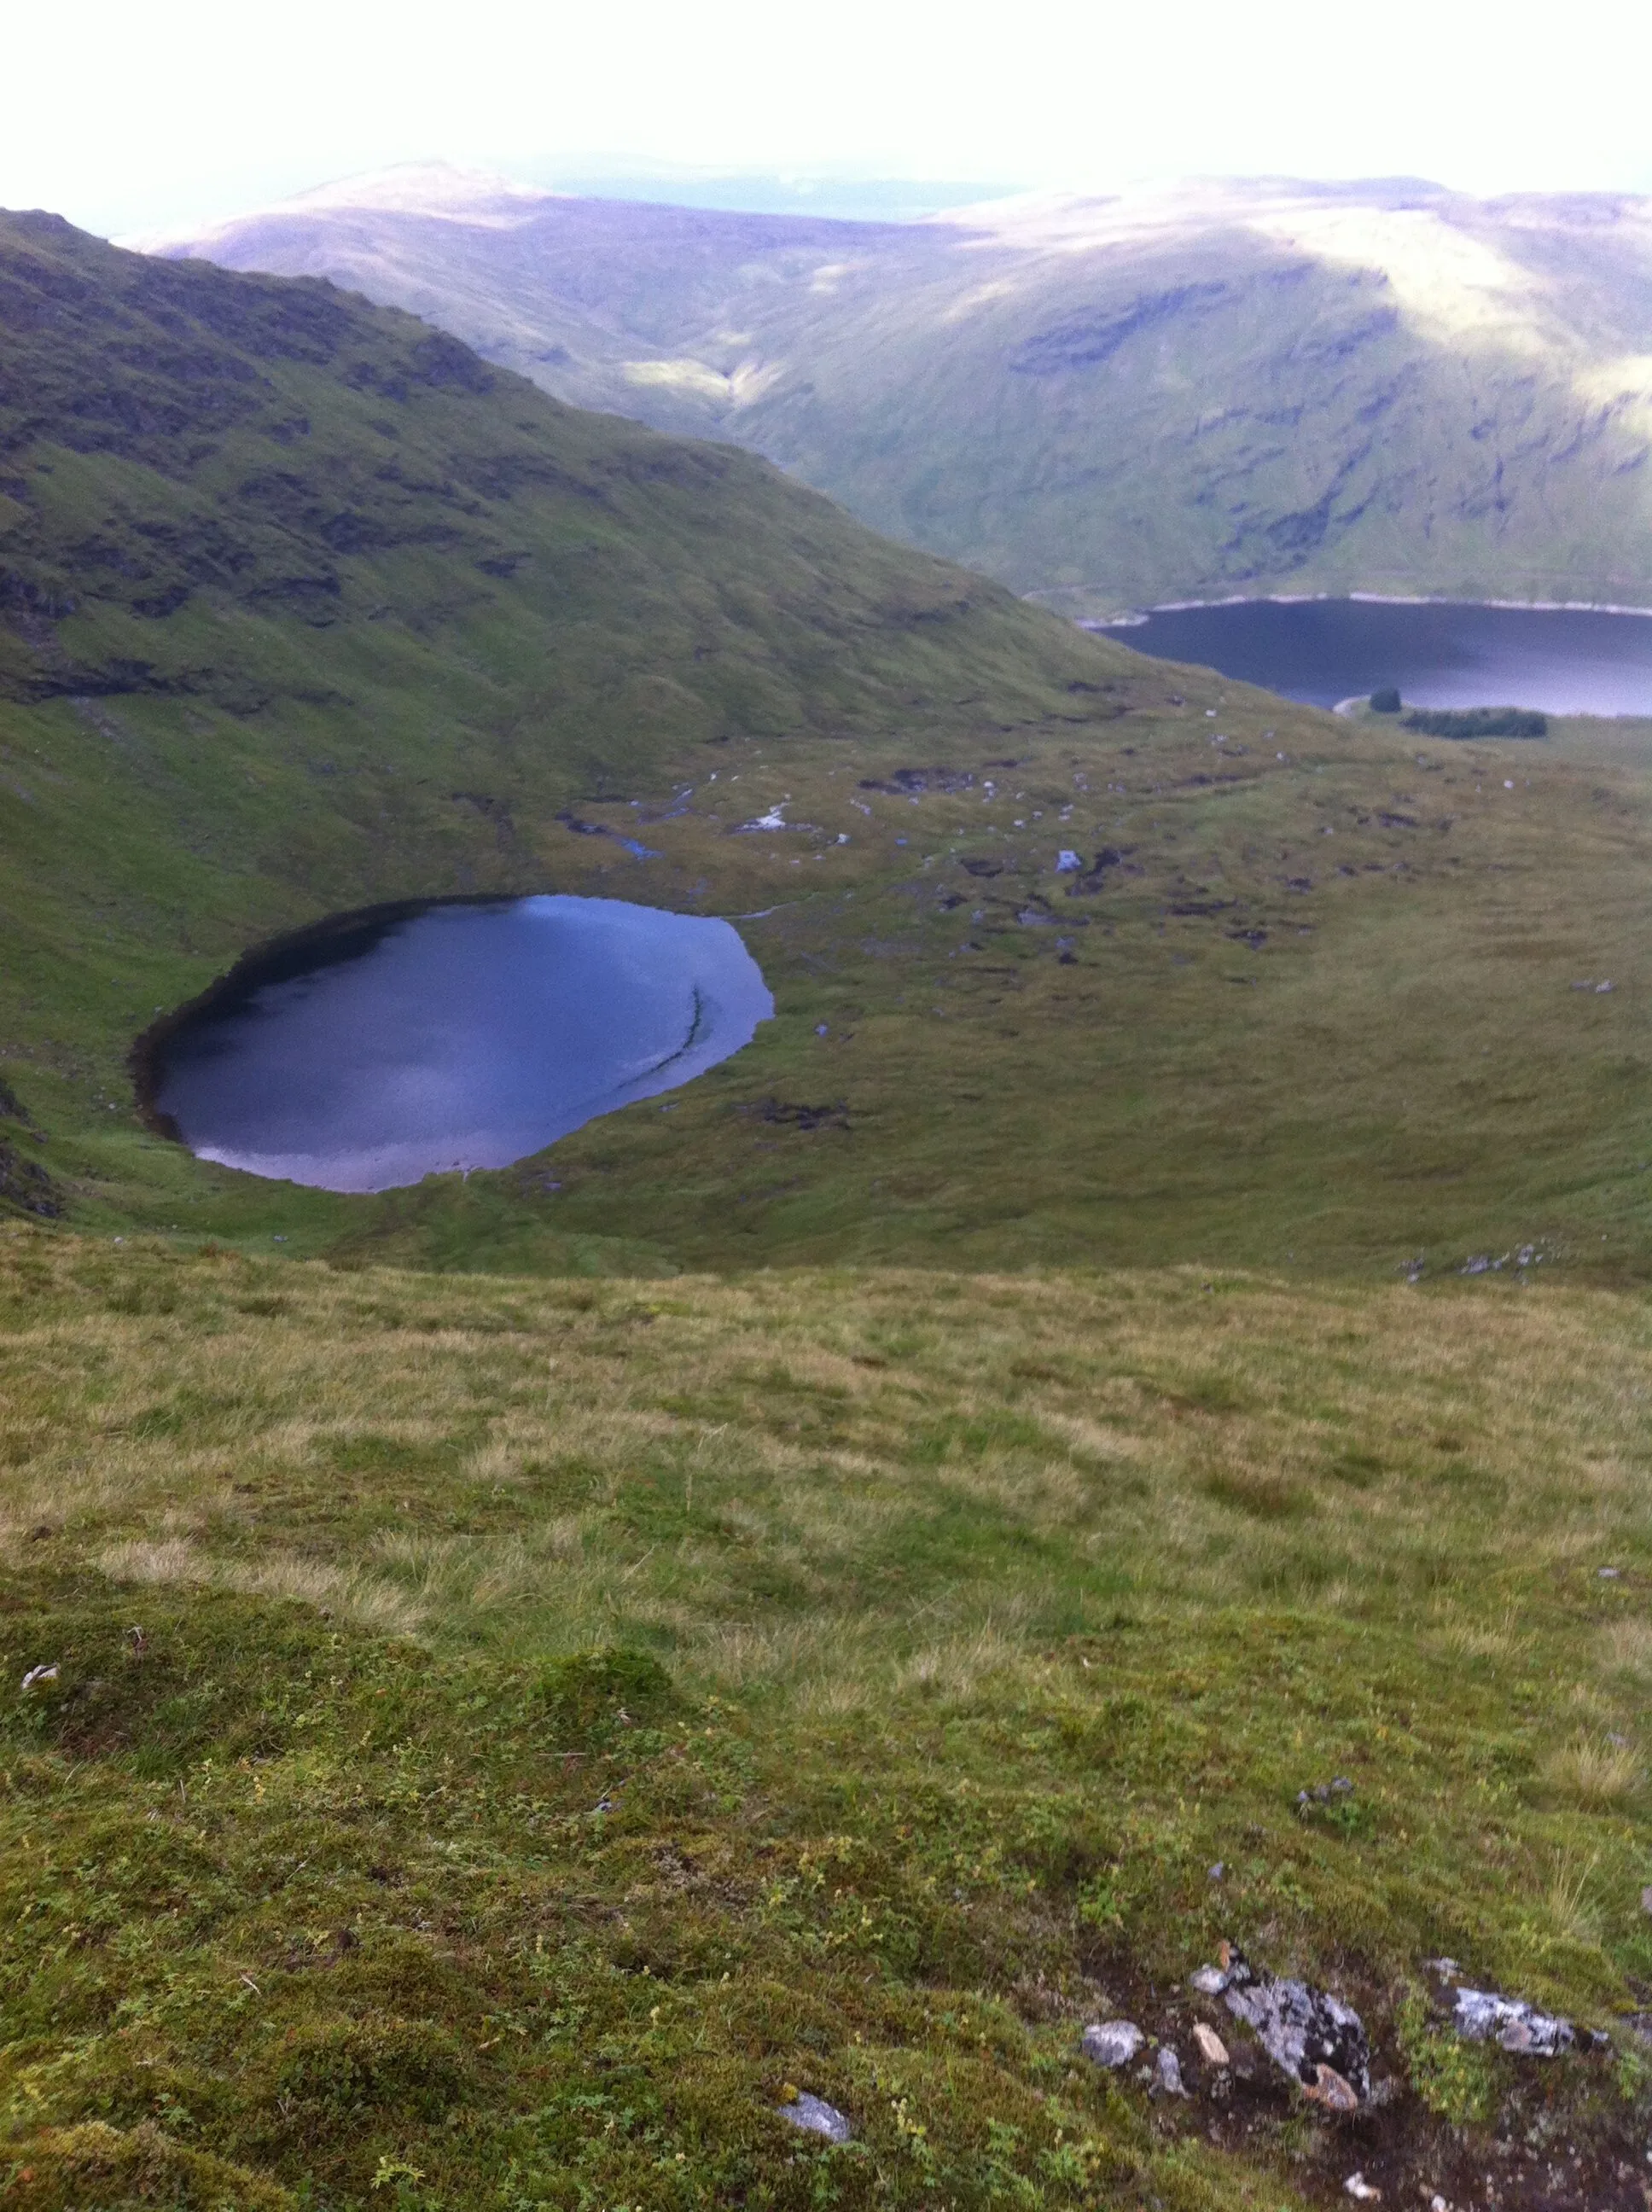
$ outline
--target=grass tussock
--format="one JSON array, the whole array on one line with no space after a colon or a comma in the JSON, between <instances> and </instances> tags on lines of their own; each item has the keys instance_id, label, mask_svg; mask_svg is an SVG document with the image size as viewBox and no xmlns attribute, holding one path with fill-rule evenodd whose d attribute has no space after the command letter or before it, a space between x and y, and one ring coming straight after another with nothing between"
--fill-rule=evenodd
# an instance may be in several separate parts
<instances>
[{"instance_id":1,"label":"grass tussock","mask_svg":"<svg viewBox=\"0 0 1652 2212\"><path fill-rule=\"evenodd\" d=\"M202 1584L313 1606L325 1618L338 1616L361 1626L390 1633L410 1633L421 1619L419 1608L393 1586L324 1561L301 1559L274 1549L251 1562L214 1559L200 1551L185 1537L160 1540L127 1539L95 1553L94 1563L113 1581L142 1584Z\"/></svg>"},{"instance_id":2,"label":"grass tussock","mask_svg":"<svg viewBox=\"0 0 1652 2212\"><path fill-rule=\"evenodd\" d=\"M1029 2203L1294 2202L1288 2106L1219 2157L1193 2130L1156 2137L1073 2055L1074 2023L1175 1989L1224 1939L1350 1987L1424 2108L1479 2126L1501 2079L1393 1998L1445 1951L1477 1978L1606 2026L1652 1968L1639 1891L1652 1838L1636 1735L1645 1671L1644 1402L1613 1380L1647 1351L1640 1300L1576 1287L1349 1288L1179 1273L1025 1277L772 1273L645 1286L266 1267L24 1231L0 1241L0 1386L31 1450L8 1471L0 1668L58 1670L0 1705L0 1976L15 2038L0 2058L0 2108L39 2212L62 2212L128 2163L219 2202L456 2205L774 2203ZM771 2113L788 2081L853 2112L863 2151L799 2154ZM1345 1448L1382 1463L1370 1482L1327 1471ZM1299 1796L1337 1776L1354 1785L1308 1815ZM46 1838L74 1879L35 1874ZM279 1328L248 1306L280 1284Z\"/></svg>"},{"instance_id":3,"label":"grass tussock","mask_svg":"<svg viewBox=\"0 0 1652 2212\"><path fill-rule=\"evenodd\" d=\"M1607 1811L1630 1804L1640 1796L1644 1784L1644 1770L1637 1751L1622 1738L1597 1738L1580 1735L1553 1753L1544 1771L1552 1787L1592 1811Z\"/></svg>"}]
</instances>

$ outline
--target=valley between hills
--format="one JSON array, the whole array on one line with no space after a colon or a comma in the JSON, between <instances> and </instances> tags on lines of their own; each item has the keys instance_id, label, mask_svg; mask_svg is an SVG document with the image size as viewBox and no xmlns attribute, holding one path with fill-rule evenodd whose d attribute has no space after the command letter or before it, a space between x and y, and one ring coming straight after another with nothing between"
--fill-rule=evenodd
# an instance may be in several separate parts
<instances>
[{"instance_id":1,"label":"valley between hills","mask_svg":"<svg viewBox=\"0 0 1652 2212\"><path fill-rule=\"evenodd\" d=\"M1326 185L1285 179L1206 180L1104 198L1029 196L906 223L834 222L557 195L438 165L355 178L163 246L237 268L318 276L422 316L567 400L756 449L882 532L967 564L1078 617L1242 592L1370 592L1646 605L1652 541L1644 486L1652 422L1652 213L1625 194L1524 194L1485 202L1411 178Z\"/></svg>"},{"instance_id":2,"label":"valley between hills","mask_svg":"<svg viewBox=\"0 0 1652 2212\"><path fill-rule=\"evenodd\" d=\"M1145 659L857 520L760 456L568 405L435 327L314 281L131 254L33 214L0 217L0 1524L2 2185L26 2212L894 2206L1293 2207L1347 2202L1350 2174L1390 2202L1640 2208L1649 2117L1646 1686L1652 1674L1646 1282L1652 1250L1644 889L1652 826L1652 723L1554 720L1545 740L1436 740ZM137 1037L257 942L382 902L554 889L736 918L776 1001L746 1051L513 1167L355 1198L262 1181L197 1160L145 1123L128 1066ZM1357 2008L1371 2060L1347 2110L1291 2077L1192 1975L1226 1943ZM1456 2034L1439 1959L1566 2017L1575 2049L1550 2061ZM1125 2016L1181 2060L1182 2094L1084 2057L1084 2026ZM849 2118L841 2146L778 2117L805 2091Z\"/></svg>"}]
</instances>

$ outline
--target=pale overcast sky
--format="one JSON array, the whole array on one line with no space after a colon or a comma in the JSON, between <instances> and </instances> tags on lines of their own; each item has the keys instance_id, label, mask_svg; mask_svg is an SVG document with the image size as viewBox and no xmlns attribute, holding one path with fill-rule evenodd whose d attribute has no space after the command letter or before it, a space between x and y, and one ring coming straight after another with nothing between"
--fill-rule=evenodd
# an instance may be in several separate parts
<instances>
[{"instance_id":1,"label":"pale overcast sky","mask_svg":"<svg viewBox=\"0 0 1652 2212\"><path fill-rule=\"evenodd\" d=\"M3 35L7 119L0 137L0 206L46 206L105 234L216 218L288 192L395 161L440 158L525 175L578 167L592 153L728 170L800 173L847 167L874 173L1102 190L1169 175L1425 176L1473 191L1562 188L1652 190L1652 0L1577 0L1539 12L1517 0L291 0L261 9L214 0L81 0L73 9L9 9Z\"/></svg>"}]
</instances>

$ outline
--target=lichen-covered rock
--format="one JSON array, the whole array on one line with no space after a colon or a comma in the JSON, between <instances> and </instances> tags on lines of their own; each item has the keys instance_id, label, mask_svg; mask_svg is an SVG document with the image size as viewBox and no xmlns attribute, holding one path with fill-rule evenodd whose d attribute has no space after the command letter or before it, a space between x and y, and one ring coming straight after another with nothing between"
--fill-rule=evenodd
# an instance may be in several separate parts
<instances>
[{"instance_id":1,"label":"lichen-covered rock","mask_svg":"<svg viewBox=\"0 0 1652 2212\"><path fill-rule=\"evenodd\" d=\"M1370 2098L1370 2047L1364 2027L1357 2012L1327 1993L1311 1990L1305 1984L1257 1972L1235 1947L1224 1946L1223 1965L1227 1978L1223 1997L1232 2013L1253 2028L1274 2063L1311 2099L1338 2112L1355 2110Z\"/></svg>"},{"instance_id":2,"label":"lichen-covered rock","mask_svg":"<svg viewBox=\"0 0 1652 2212\"><path fill-rule=\"evenodd\" d=\"M1495 2040L1508 2051L1542 2057L1555 2057L1576 2049L1576 2037L1571 2021L1544 2013L1524 2001L1505 1999L1493 1993L1462 1987L1455 1990L1453 2021L1457 2033L1466 2039L1476 2041Z\"/></svg>"}]
</instances>

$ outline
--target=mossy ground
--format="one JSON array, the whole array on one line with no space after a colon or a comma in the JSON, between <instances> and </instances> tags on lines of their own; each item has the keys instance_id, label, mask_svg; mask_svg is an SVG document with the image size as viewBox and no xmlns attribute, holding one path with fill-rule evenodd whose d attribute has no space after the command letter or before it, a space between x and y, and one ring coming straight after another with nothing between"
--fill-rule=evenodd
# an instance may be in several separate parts
<instances>
[{"instance_id":1,"label":"mossy ground","mask_svg":"<svg viewBox=\"0 0 1652 2212\"><path fill-rule=\"evenodd\" d=\"M1004 1277L862 1272L592 1283L296 1266L19 1229L5 1239L4 1985L11 2197L28 2207L150 2204L1288 2204L1333 2194L1356 2165L1413 2191L1582 2174L1567 2203L1618 2203L1640 2079L1627 2015L1652 1974L1642 1712L1649 1670L1646 1311L1639 1293L1505 1281L1367 1289L1199 1270ZM1194 2101L1168 2112L1077 2060L1083 2021L1127 2008L1190 2054L1185 1977L1227 1936L1357 1997L1397 2101L1351 2126L1311 2118L1260 2069L1236 2107L1193 2067ZM1438 1953L1613 2034L1613 2053L1542 2067L1457 2057L1412 1995ZM853 2113L854 2148L812 2146L772 2116L789 2082ZM1302 1820L1297 1791L1338 1773L1356 1784L1345 1817Z\"/></svg>"}]
</instances>

